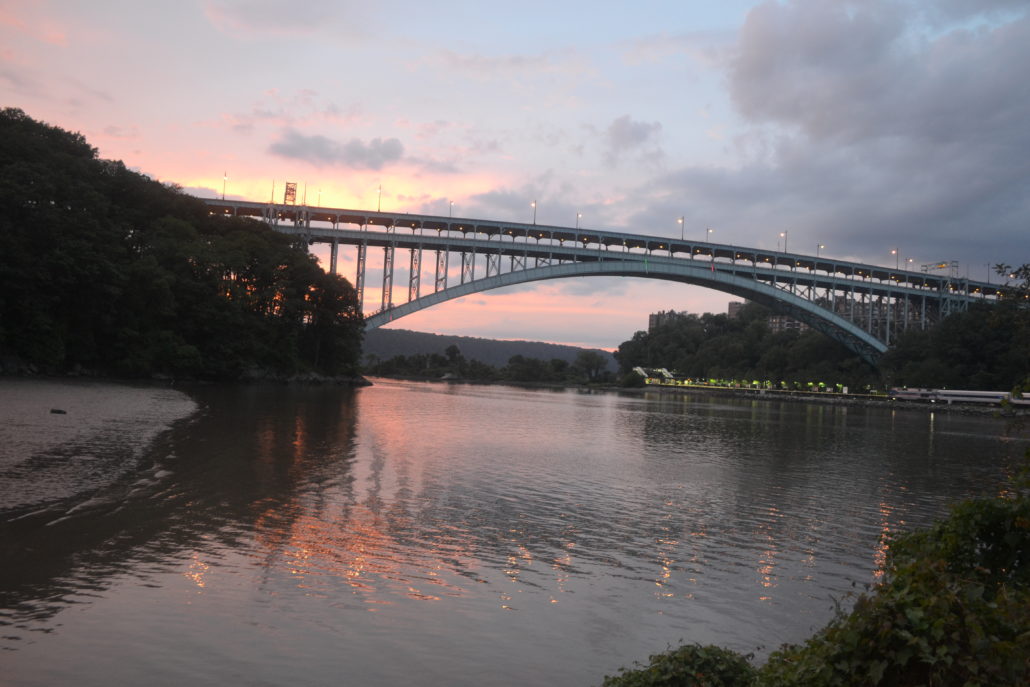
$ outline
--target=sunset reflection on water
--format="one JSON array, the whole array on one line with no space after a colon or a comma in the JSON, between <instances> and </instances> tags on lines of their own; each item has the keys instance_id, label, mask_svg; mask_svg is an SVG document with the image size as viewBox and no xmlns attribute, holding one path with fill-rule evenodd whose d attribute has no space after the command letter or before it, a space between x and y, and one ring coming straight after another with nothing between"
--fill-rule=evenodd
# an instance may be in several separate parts
<instances>
[{"instance_id":1,"label":"sunset reflection on water","mask_svg":"<svg viewBox=\"0 0 1030 687\"><path fill-rule=\"evenodd\" d=\"M35 674L44 654L66 656L67 676L91 656L118 653L121 667L110 683L133 682L156 667L182 684L194 665L228 683L242 675L278 684L298 679L314 684L344 673L362 684L501 685L553 682L585 684L679 641L723 644L744 652L801 639L833 614L831 601L872 580L884 557L883 537L942 514L947 503L1004 471L997 457L977 457L977 446L1020 449L1019 441L991 442L989 422L953 416L894 413L704 397L626 395L381 381L369 389L205 388L195 394L203 411L156 446L147 475L90 500L118 507L48 512L7 525L13 554L33 576L7 575L5 620L13 672ZM193 649L191 662L170 663L162 647L172 635ZM42 542L50 548L46 562L35 553Z\"/></svg>"}]
</instances>

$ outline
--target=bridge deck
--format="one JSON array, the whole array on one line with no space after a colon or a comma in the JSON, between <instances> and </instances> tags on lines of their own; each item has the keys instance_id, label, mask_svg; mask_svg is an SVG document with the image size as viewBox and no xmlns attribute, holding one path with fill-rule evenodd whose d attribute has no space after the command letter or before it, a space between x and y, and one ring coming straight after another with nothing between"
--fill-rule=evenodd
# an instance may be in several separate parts
<instances>
[{"instance_id":1,"label":"bridge deck","mask_svg":"<svg viewBox=\"0 0 1030 687\"><path fill-rule=\"evenodd\" d=\"M722 243L577 228L412 214L282 205L242 201L206 199L208 205L215 214L258 217L270 222L284 232L304 235L315 241L410 249L488 252L501 255L545 259L606 260L706 259L715 262L716 269L738 271L742 263L758 278L771 279L787 271L807 285L829 288L839 282L829 282L814 275L850 280L857 292L884 293L902 288L923 292L950 293L993 299L1013 293L1003 285L917 271L906 270L783 251L771 251ZM360 226L358 230L340 229L340 224Z\"/></svg>"}]
</instances>

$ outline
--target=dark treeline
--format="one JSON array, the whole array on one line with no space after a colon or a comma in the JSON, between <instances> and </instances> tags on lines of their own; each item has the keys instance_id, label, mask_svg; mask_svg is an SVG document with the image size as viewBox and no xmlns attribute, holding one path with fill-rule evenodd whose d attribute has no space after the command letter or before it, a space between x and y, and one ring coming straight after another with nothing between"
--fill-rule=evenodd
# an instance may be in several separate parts
<instances>
[{"instance_id":1,"label":"dark treeline","mask_svg":"<svg viewBox=\"0 0 1030 687\"><path fill-rule=\"evenodd\" d=\"M80 369L131 376L162 374L208 378L237 378L256 369L281 375L310 371L334 375L355 373L359 359L362 323L353 288L342 278L324 273L302 245L258 222L209 216L204 203L128 169L121 162L100 159L84 137L34 121L19 109L0 110L0 193L4 210L0 217L0 352L6 360L52 372Z\"/></svg>"},{"instance_id":2,"label":"dark treeline","mask_svg":"<svg viewBox=\"0 0 1030 687\"><path fill-rule=\"evenodd\" d=\"M880 365L887 384L913 387L1009 390L1030 377L1030 309L1018 306L1016 300L994 306L976 306L965 312L953 314L931 330L907 332L884 357Z\"/></svg>"},{"instance_id":3,"label":"dark treeline","mask_svg":"<svg viewBox=\"0 0 1030 687\"><path fill-rule=\"evenodd\" d=\"M365 370L369 374L378 376L437 379L445 378L492 382L537 383L603 383L612 381L612 374L606 369L608 362L605 357L596 351L582 350L572 363L562 359L545 360L519 355L512 356L506 365L498 367L472 359L466 359L455 344L445 348L443 353L400 355L384 360L368 359Z\"/></svg>"},{"instance_id":4,"label":"dark treeline","mask_svg":"<svg viewBox=\"0 0 1030 687\"><path fill-rule=\"evenodd\" d=\"M876 370L841 345L818 332L791 330L771 333L767 323L770 310L758 304L747 303L733 319L724 314L688 315L674 318L650 332L640 331L620 346L616 355L622 375L632 381L634 367L654 368L663 366L681 376L704 379L783 382L842 384L853 389L879 385L879 375Z\"/></svg>"},{"instance_id":5,"label":"dark treeline","mask_svg":"<svg viewBox=\"0 0 1030 687\"><path fill-rule=\"evenodd\" d=\"M789 388L797 381L803 389L808 382L847 385L852 390L896 386L1010 390L1030 377L1030 311L1016 300L993 306L981 305L953 315L931 330L906 332L875 368L823 334L811 330L771 333L766 321L771 311L757 304L747 304L734 319L722 314L678 317L650 332L640 331L620 346L616 356L625 380L635 380L630 371L637 366L648 368L663 367L681 376L703 379L785 382Z\"/></svg>"}]
</instances>

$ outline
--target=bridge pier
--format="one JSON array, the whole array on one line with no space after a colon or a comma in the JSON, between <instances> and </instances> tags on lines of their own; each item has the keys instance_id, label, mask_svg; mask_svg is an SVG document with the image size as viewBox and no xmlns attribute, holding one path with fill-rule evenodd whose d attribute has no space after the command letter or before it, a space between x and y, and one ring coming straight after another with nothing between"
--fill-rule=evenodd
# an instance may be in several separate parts
<instances>
[{"instance_id":1,"label":"bridge pier","mask_svg":"<svg viewBox=\"0 0 1030 687\"><path fill-rule=\"evenodd\" d=\"M436 265L434 293L443 290L447 288L447 279L449 251L437 249L436 254Z\"/></svg>"},{"instance_id":2,"label":"bridge pier","mask_svg":"<svg viewBox=\"0 0 1030 687\"><path fill-rule=\"evenodd\" d=\"M367 247L367 241L358 244L357 249L355 288L357 301L359 310L363 311L365 279L365 274Z\"/></svg>"},{"instance_id":3,"label":"bridge pier","mask_svg":"<svg viewBox=\"0 0 1030 687\"><path fill-rule=\"evenodd\" d=\"M408 300L411 301L419 298L420 290L421 262L422 250L420 245L419 247L410 249L409 278Z\"/></svg>"},{"instance_id":4,"label":"bridge pier","mask_svg":"<svg viewBox=\"0 0 1030 687\"><path fill-rule=\"evenodd\" d=\"M393 306L392 297L395 245L391 243L384 247L383 277L381 295L381 309L384 310Z\"/></svg>"}]
</instances>

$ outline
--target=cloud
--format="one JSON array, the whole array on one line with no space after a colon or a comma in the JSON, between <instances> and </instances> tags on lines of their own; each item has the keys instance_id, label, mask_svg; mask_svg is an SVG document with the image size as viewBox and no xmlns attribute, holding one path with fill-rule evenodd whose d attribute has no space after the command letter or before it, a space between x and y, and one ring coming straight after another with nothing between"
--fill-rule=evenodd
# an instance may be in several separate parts
<instances>
[{"instance_id":1,"label":"cloud","mask_svg":"<svg viewBox=\"0 0 1030 687\"><path fill-rule=\"evenodd\" d=\"M251 106L250 111L222 114L216 125L228 128L237 133L252 134L260 125L268 125L292 128L302 126L326 123L335 124L351 124L360 119L362 115L362 108L359 104L353 103L347 106L340 106L333 102L322 102L318 92L306 88L291 94L282 94L274 88L262 93L258 100Z\"/></svg>"},{"instance_id":2,"label":"cloud","mask_svg":"<svg viewBox=\"0 0 1030 687\"><path fill-rule=\"evenodd\" d=\"M58 24L52 16L48 16L45 10L31 5L27 7L9 8L0 8L0 27L10 29L42 43L56 47L64 48L68 46L67 34L68 30L65 26Z\"/></svg>"},{"instance_id":3,"label":"cloud","mask_svg":"<svg viewBox=\"0 0 1030 687\"><path fill-rule=\"evenodd\" d=\"M404 148L401 142L395 138L374 138L367 142L354 138L347 142L341 143L321 135L305 135L293 129L286 129L279 140L273 143L269 148L269 152L278 156L302 160L319 167L328 166L336 166L357 169L379 170L388 165L399 162L403 158Z\"/></svg>"},{"instance_id":4,"label":"cloud","mask_svg":"<svg viewBox=\"0 0 1030 687\"><path fill-rule=\"evenodd\" d=\"M609 164L617 164L620 159L627 154L636 153L647 159L654 161L660 160L664 154L656 142L663 128L660 122L647 122L635 121L628 115L623 115L612 122L604 132L604 138L607 148L605 156Z\"/></svg>"},{"instance_id":5,"label":"cloud","mask_svg":"<svg viewBox=\"0 0 1030 687\"><path fill-rule=\"evenodd\" d=\"M799 249L813 251L817 241L832 245L836 254L875 259L901 242L909 255L930 261L947 257L982 262L1002 256L985 255L984 243L1026 255L1030 250L1024 219L1030 214L1026 153L1030 148L1030 96L1023 71L1012 66L1030 63L1030 15L1012 13L1013 4L993 3L991 15L970 15L970 3L951 2L961 23L930 32L921 14L904 3L797 0L762 4L750 11L726 70L730 96L748 128L736 139L738 160L735 168L686 167L646 182L654 191L657 207L637 213L636 222L651 223L686 212L689 226L719 226L726 241L774 243L779 231L789 230ZM619 139L628 147L644 138L645 131L626 124Z\"/></svg>"},{"instance_id":6,"label":"cloud","mask_svg":"<svg viewBox=\"0 0 1030 687\"><path fill-rule=\"evenodd\" d=\"M125 127L121 127L113 125L109 125L103 129L103 134L111 138L122 139L135 139L139 137L139 131L137 127L133 126Z\"/></svg>"},{"instance_id":7,"label":"cloud","mask_svg":"<svg viewBox=\"0 0 1030 687\"><path fill-rule=\"evenodd\" d=\"M204 14L214 26L224 33L237 36L256 37L267 35L293 35L314 33L331 27L334 32L357 33L352 28L365 24L367 19L361 3L337 2L330 0L308 0L302 3L297 3L290 0L207 0L204 4Z\"/></svg>"},{"instance_id":8,"label":"cloud","mask_svg":"<svg viewBox=\"0 0 1030 687\"><path fill-rule=\"evenodd\" d=\"M558 71L562 68L558 60L548 54L534 55L518 55L486 56L478 54L461 54L445 49L438 52L438 58L443 67L483 79L491 79L505 75L509 76L515 73L528 73L537 74Z\"/></svg>"},{"instance_id":9,"label":"cloud","mask_svg":"<svg viewBox=\"0 0 1030 687\"><path fill-rule=\"evenodd\" d=\"M636 37L619 44L619 50L624 62L633 66L658 64L672 60L678 61L685 57L697 64L705 67L719 64L725 58L725 54L732 46L736 35L727 29L720 31L691 31L672 34L666 33Z\"/></svg>"}]
</instances>

